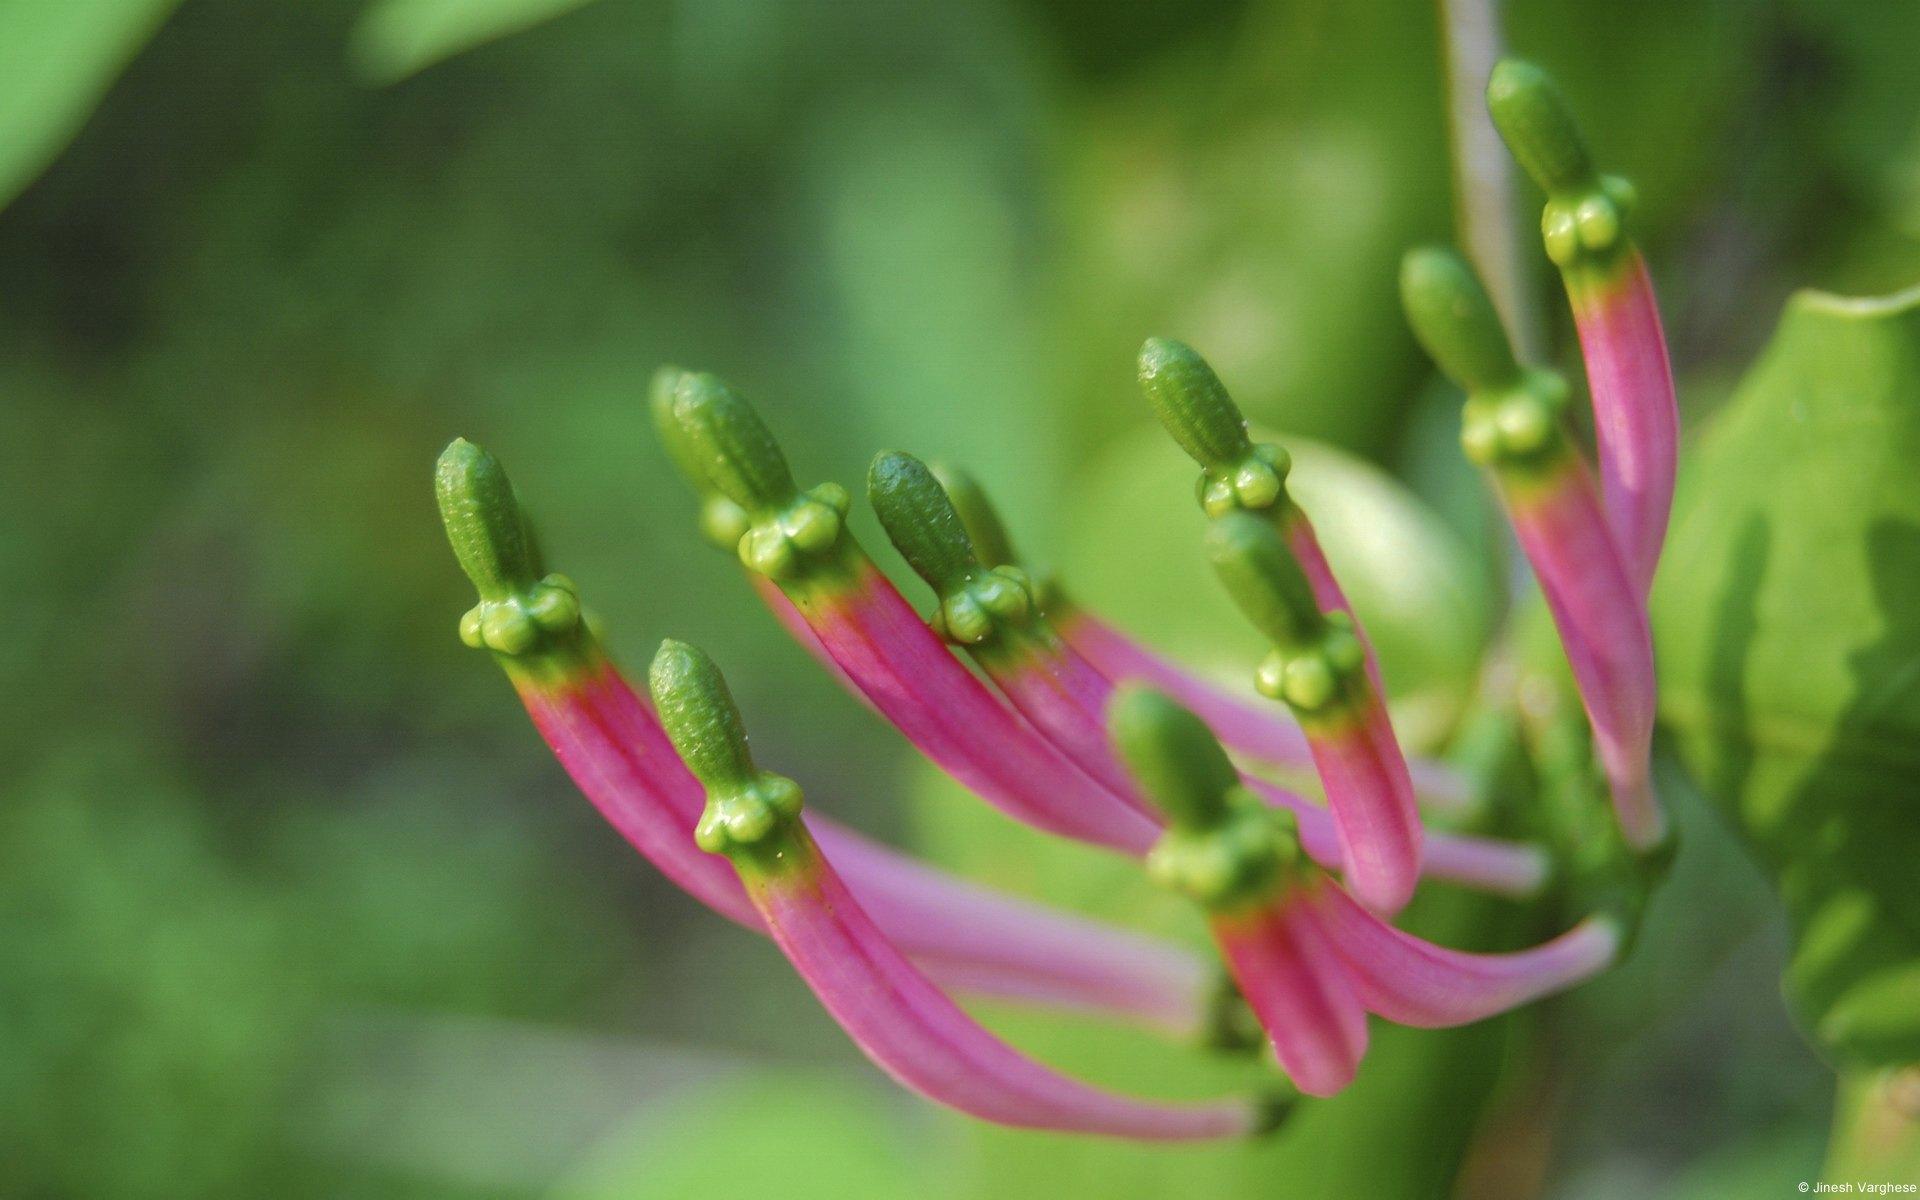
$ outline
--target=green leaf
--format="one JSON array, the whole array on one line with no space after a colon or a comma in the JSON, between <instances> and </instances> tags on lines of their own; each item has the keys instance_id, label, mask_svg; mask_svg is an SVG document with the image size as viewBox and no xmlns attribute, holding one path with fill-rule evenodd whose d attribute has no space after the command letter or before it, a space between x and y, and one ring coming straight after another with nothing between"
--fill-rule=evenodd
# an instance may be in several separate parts
<instances>
[{"instance_id":1,"label":"green leaf","mask_svg":"<svg viewBox=\"0 0 1920 1200\"><path fill-rule=\"evenodd\" d=\"M395 83L432 65L490 41L519 32L583 6L590 0L377 0L361 16L353 32L351 53L355 65L371 83Z\"/></svg>"},{"instance_id":2,"label":"green leaf","mask_svg":"<svg viewBox=\"0 0 1920 1200\"><path fill-rule=\"evenodd\" d=\"M0 208L11 202L74 137L119 72L161 24L178 0L0 0Z\"/></svg>"},{"instance_id":3,"label":"green leaf","mask_svg":"<svg viewBox=\"0 0 1920 1200\"><path fill-rule=\"evenodd\" d=\"M1682 482L1682 498L1654 602L1664 710L1694 771L1766 863L1790 913L1795 941L1786 988L1798 1018L1830 1059L1872 1065L1920 1060L1920 892L1913 887L1913 865L1920 857L1920 489L1920 290L1882 300L1851 300L1804 292L1792 299L1773 342L1702 442Z\"/></svg>"}]
</instances>

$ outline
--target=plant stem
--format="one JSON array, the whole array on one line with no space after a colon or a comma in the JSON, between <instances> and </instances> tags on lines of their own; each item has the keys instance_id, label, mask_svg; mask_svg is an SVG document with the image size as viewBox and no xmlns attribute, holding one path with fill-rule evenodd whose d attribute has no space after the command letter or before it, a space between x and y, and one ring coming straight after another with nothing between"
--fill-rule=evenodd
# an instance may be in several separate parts
<instances>
[{"instance_id":1,"label":"plant stem","mask_svg":"<svg viewBox=\"0 0 1920 1200\"><path fill-rule=\"evenodd\" d=\"M1487 283L1495 305L1523 361L1540 362L1545 347L1537 308L1533 303L1536 261L1528 251L1532 236L1518 222L1513 164L1485 107L1484 84L1504 49L1499 17L1500 0L1438 0L1444 60L1457 233L1460 243Z\"/></svg>"}]
</instances>

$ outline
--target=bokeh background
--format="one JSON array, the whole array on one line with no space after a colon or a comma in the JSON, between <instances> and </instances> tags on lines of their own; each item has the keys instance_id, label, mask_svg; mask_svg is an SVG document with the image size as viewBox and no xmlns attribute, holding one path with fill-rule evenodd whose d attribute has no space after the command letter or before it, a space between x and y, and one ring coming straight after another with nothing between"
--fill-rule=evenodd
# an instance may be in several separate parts
<instances>
[{"instance_id":1,"label":"bokeh background","mask_svg":"<svg viewBox=\"0 0 1920 1200\"><path fill-rule=\"evenodd\" d=\"M1262 423L1332 445L1302 485L1324 496L1382 634L1402 716L1431 741L1448 735L1500 613L1499 542L1455 449L1455 397L1433 382L1397 311L1393 273L1406 246L1455 236L1443 16L1429 0L950 0L0 0L0 612L0 1195L27 1197L941 1197L1221 1195L1756 1196L1816 1175L1832 1083L1781 1011L1779 921L1762 880L1671 769L1689 847L1635 962L1570 1000L1454 1034L1382 1033L1359 1087L1265 1147L1149 1151L984 1130L905 1099L860 1060L770 948L672 891L570 789L492 665L453 636L470 594L445 547L428 487L433 457L456 434L493 448L630 667L667 633L706 644L728 670L765 762L801 779L822 808L1015 888L1192 935L1191 919L1112 866L1009 829L937 782L778 633L725 559L705 547L643 416L645 379L664 360L716 370L758 399L805 479L859 480L873 451L896 447L963 462L995 490L1028 550L1144 635L1213 668L1245 664L1249 639L1210 596L1181 458L1152 428L1131 380L1134 350L1151 333L1199 345ZM1920 278L1920 6L1889 0L1509 0L1505 40L1560 74L1606 163L1635 178L1690 422L1723 398L1796 285L1883 292ZM989 1012L1023 1046L1118 1084L1201 1087L1209 1067L1125 1033ZM1570 338L1551 280L1529 249L1515 293L1542 349L1565 364ZM1436 895L1419 919L1463 943L1495 941L1517 918L1498 903Z\"/></svg>"}]
</instances>

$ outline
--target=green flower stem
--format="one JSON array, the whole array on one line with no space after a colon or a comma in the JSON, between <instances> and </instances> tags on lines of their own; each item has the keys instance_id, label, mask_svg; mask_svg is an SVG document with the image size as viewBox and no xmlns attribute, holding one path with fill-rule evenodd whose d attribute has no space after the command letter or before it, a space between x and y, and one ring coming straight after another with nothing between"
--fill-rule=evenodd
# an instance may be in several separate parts
<instances>
[{"instance_id":1,"label":"green flower stem","mask_svg":"<svg viewBox=\"0 0 1920 1200\"><path fill-rule=\"evenodd\" d=\"M751 887L756 878L785 877L816 868L819 859L799 820L803 801L800 789L791 779L758 769L752 759L742 721L724 679L710 657L696 647L670 639L661 644L649 671L649 686L663 727L685 764L707 791L707 804L694 833L697 845L710 853L724 854Z\"/></svg>"}]
</instances>

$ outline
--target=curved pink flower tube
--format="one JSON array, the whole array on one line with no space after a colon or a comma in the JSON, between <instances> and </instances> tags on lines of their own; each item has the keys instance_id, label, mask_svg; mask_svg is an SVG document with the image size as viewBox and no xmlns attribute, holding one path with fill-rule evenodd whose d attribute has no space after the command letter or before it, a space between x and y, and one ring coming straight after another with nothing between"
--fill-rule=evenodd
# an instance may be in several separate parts
<instances>
[{"instance_id":1,"label":"curved pink flower tube","mask_svg":"<svg viewBox=\"0 0 1920 1200\"><path fill-rule=\"evenodd\" d=\"M1607 917L1590 917L1557 938L1528 950L1502 954L1471 953L1444 948L1392 927L1329 882L1309 889L1301 899L1345 964L1363 1004L1370 1011L1398 1024L1424 1028L1450 1027L1485 1019L1589 979L1614 963L1622 943L1618 926Z\"/></svg>"},{"instance_id":2,"label":"curved pink flower tube","mask_svg":"<svg viewBox=\"0 0 1920 1200\"><path fill-rule=\"evenodd\" d=\"M771 872L742 869L748 892L774 939L816 996L871 1061L902 1085L929 1098L982 1119L1006 1125L1148 1140L1198 1140L1246 1136L1261 1127L1261 1112L1245 1099L1192 1104L1151 1103L1107 1092L1052 1071L1004 1043L963 1012L889 942L842 883L826 858L814 851L796 827L797 861Z\"/></svg>"}]
</instances>

